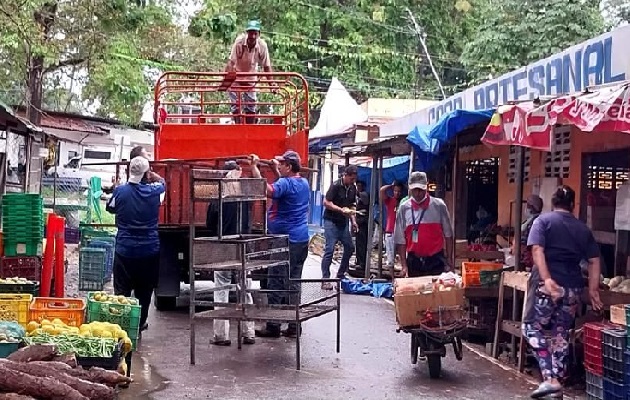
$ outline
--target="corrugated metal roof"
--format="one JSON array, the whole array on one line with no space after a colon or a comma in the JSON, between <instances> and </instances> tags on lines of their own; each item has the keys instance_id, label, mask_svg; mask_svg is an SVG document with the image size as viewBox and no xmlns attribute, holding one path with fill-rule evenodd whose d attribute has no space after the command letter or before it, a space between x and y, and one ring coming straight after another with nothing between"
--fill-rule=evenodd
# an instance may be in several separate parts
<instances>
[{"instance_id":1,"label":"corrugated metal roof","mask_svg":"<svg viewBox=\"0 0 630 400\"><path fill-rule=\"evenodd\" d=\"M115 144L114 139L107 135L103 135L103 133L93 133L81 131L73 131L64 129L46 128L45 132L50 135L55 137L63 141L83 144L84 145L111 145Z\"/></svg>"},{"instance_id":2,"label":"corrugated metal roof","mask_svg":"<svg viewBox=\"0 0 630 400\"><path fill-rule=\"evenodd\" d=\"M29 132L42 132L41 128L31 123L26 119L14 112L12 108L0 101L0 122L5 120L5 123L11 122L11 125L17 126L17 132L25 134Z\"/></svg>"}]
</instances>

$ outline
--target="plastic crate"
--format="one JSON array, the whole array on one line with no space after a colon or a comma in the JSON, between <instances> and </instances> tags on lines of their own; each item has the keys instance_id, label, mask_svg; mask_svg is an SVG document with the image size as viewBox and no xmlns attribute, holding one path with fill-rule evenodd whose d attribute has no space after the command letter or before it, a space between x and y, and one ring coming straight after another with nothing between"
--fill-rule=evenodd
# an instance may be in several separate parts
<instances>
[{"instance_id":1,"label":"plastic crate","mask_svg":"<svg viewBox=\"0 0 630 400\"><path fill-rule=\"evenodd\" d=\"M603 341L602 334L603 329L609 329L615 327L610 324L605 322L591 322L583 324L584 342L585 346L593 348L601 349Z\"/></svg>"},{"instance_id":2,"label":"plastic crate","mask_svg":"<svg viewBox=\"0 0 630 400\"><path fill-rule=\"evenodd\" d=\"M0 343L0 358L6 358L10 355L18 350L19 346L19 342L14 342L16 343Z\"/></svg>"},{"instance_id":3,"label":"plastic crate","mask_svg":"<svg viewBox=\"0 0 630 400\"><path fill-rule=\"evenodd\" d=\"M40 238L21 241L22 240L17 240L5 238L4 241L4 252L5 256L13 257L16 256L42 256L42 239Z\"/></svg>"},{"instance_id":4,"label":"plastic crate","mask_svg":"<svg viewBox=\"0 0 630 400\"><path fill-rule=\"evenodd\" d=\"M105 272L107 256L106 250L101 248L88 248L90 247L80 249L79 260L79 291L95 291L102 290L105 282Z\"/></svg>"},{"instance_id":5,"label":"plastic crate","mask_svg":"<svg viewBox=\"0 0 630 400\"><path fill-rule=\"evenodd\" d=\"M81 244L82 248L88 246L91 240L97 238L101 239L108 238L114 239L116 235L115 232L110 231L106 230L101 230L97 229L87 226L81 226L80 228Z\"/></svg>"},{"instance_id":6,"label":"plastic crate","mask_svg":"<svg viewBox=\"0 0 630 400\"><path fill-rule=\"evenodd\" d=\"M117 370L121 360L122 356L122 345L123 345L122 341L117 344L112 357L82 357L78 356L76 357L78 365L85 369L89 369L93 367L97 367L102 368L108 370Z\"/></svg>"},{"instance_id":7,"label":"plastic crate","mask_svg":"<svg viewBox=\"0 0 630 400\"><path fill-rule=\"evenodd\" d=\"M7 293L26 294L30 294L34 297L39 296L40 286L40 282L34 282L32 283L28 283L24 284L22 283L14 284L4 283L0 283L0 293Z\"/></svg>"},{"instance_id":8,"label":"plastic crate","mask_svg":"<svg viewBox=\"0 0 630 400\"><path fill-rule=\"evenodd\" d=\"M586 371L590 372L599 376L603 376L603 357L601 348L595 348L584 345L584 364Z\"/></svg>"},{"instance_id":9,"label":"plastic crate","mask_svg":"<svg viewBox=\"0 0 630 400\"><path fill-rule=\"evenodd\" d=\"M586 394L598 399L603 399L603 379L602 377L587 371L586 372Z\"/></svg>"},{"instance_id":10,"label":"plastic crate","mask_svg":"<svg viewBox=\"0 0 630 400\"><path fill-rule=\"evenodd\" d=\"M114 324L118 324L127 334L132 341L134 351L136 348L139 334L141 310L141 306L137 305L108 303L100 302L92 299L95 293L88 293L87 319L88 323L96 321L107 322Z\"/></svg>"},{"instance_id":11,"label":"plastic crate","mask_svg":"<svg viewBox=\"0 0 630 400\"><path fill-rule=\"evenodd\" d=\"M501 277L502 270L492 270L494 271L481 270L479 272L480 286L485 287L494 287L499 285Z\"/></svg>"},{"instance_id":12,"label":"plastic crate","mask_svg":"<svg viewBox=\"0 0 630 400\"><path fill-rule=\"evenodd\" d=\"M25 327L29 321L29 306L33 298L33 296L29 294L0 294L0 320L5 321L14 321Z\"/></svg>"},{"instance_id":13,"label":"plastic crate","mask_svg":"<svg viewBox=\"0 0 630 400\"><path fill-rule=\"evenodd\" d=\"M65 242L67 244L79 244L80 242L80 229L70 228L66 227L64 232Z\"/></svg>"},{"instance_id":14,"label":"plastic crate","mask_svg":"<svg viewBox=\"0 0 630 400\"><path fill-rule=\"evenodd\" d=\"M34 281L41 281L41 270L42 266L40 257L8 257L4 256L0 263L0 277L5 278L16 277L20 277Z\"/></svg>"},{"instance_id":15,"label":"plastic crate","mask_svg":"<svg viewBox=\"0 0 630 400\"><path fill-rule=\"evenodd\" d=\"M605 378L603 380L603 387L604 391L603 398L607 400L626 400L626 386L622 383L617 383Z\"/></svg>"},{"instance_id":16,"label":"plastic crate","mask_svg":"<svg viewBox=\"0 0 630 400\"><path fill-rule=\"evenodd\" d=\"M502 263L478 262L462 262L462 268L463 286L481 286L480 275L480 271L493 271L502 270L504 266Z\"/></svg>"},{"instance_id":17,"label":"plastic crate","mask_svg":"<svg viewBox=\"0 0 630 400\"><path fill-rule=\"evenodd\" d=\"M64 298L57 298L35 297L29 307L30 313L30 319L39 322L45 319L51 321L56 318L59 319L69 326L73 326L77 327L83 324L86 305L84 299Z\"/></svg>"},{"instance_id":18,"label":"plastic crate","mask_svg":"<svg viewBox=\"0 0 630 400\"><path fill-rule=\"evenodd\" d=\"M107 282L111 280L113 272L113 267L115 252L115 246L113 242L107 241L102 238L95 238L90 241L88 248L93 248L104 249L106 252L106 258L104 272L104 281Z\"/></svg>"}]
</instances>

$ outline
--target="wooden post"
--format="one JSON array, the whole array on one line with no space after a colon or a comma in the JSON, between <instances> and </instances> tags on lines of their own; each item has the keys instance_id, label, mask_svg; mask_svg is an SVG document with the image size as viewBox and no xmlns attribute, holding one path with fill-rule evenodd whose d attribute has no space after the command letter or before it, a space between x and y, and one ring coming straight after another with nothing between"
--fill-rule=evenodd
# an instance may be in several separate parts
<instances>
[{"instance_id":1,"label":"wooden post","mask_svg":"<svg viewBox=\"0 0 630 400\"><path fill-rule=\"evenodd\" d=\"M453 269L457 268L456 267L456 261L457 257L456 253L457 243L456 227L457 215L456 203L457 193L457 185L459 177L459 174L457 173L459 165L459 152L458 137L456 134L455 139L455 144L452 175L452 187L451 185L453 201L452 204L453 209L451 211L451 220L453 232L452 241L452 258L450 261Z\"/></svg>"},{"instance_id":2,"label":"wooden post","mask_svg":"<svg viewBox=\"0 0 630 400\"><path fill-rule=\"evenodd\" d=\"M376 192L371 195L371 209L374 209L377 201L382 208L382 206L379 201L379 196L380 188L383 183L382 174L383 176L383 163L384 157L380 156L378 160L378 167L376 176L377 178ZM383 213L379 211L379 216L380 222L379 227L381 227L378 237L379 238L378 247L378 271L377 276L379 279L382 278L383 269L382 268L383 256L382 258L383 239L382 235ZM374 237L373 233L375 225L377 224L373 223L374 227L368 231L368 236ZM373 243L368 249L368 254L370 254L373 247Z\"/></svg>"},{"instance_id":3,"label":"wooden post","mask_svg":"<svg viewBox=\"0 0 630 400\"><path fill-rule=\"evenodd\" d=\"M516 161L516 196L514 222L514 245L515 271L520 271L521 267L520 261L521 257L521 223L523 204L524 165L525 152L525 148L521 146L517 146ZM511 317L512 321L517 321L518 307L518 291L513 288L512 305L512 313ZM516 337L512 336L511 341L512 348L511 355L516 364L517 353L516 348Z\"/></svg>"}]
</instances>

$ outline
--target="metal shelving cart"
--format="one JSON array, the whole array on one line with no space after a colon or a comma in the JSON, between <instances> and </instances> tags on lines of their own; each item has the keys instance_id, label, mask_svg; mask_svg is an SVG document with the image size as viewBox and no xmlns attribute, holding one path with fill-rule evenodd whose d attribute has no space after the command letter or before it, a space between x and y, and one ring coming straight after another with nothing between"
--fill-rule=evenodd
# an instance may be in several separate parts
<instances>
[{"instance_id":1,"label":"metal shelving cart","mask_svg":"<svg viewBox=\"0 0 630 400\"><path fill-rule=\"evenodd\" d=\"M293 304L276 305L246 304L246 293L251 292L269 293L273 290L247 289L247 276L263 269L278 266L289 267L289 241L286 235L267 235L267 223L264 217L262 234L241 234L227 236L223 234L220 222L217 237L197 237L194 219L190 219L190 260L189 269L191 296L190 301L190 364L195 364L196 337L195 322L199 319L216 319L236 321L238 328L238 349L242 347L242 321L276 321L282 323L295 323L298 328L296 339L296 369L301 369L300 350L301 323L313 318L336 311L336 351L340 352L340 294L339 279L300 279L291 281L298 289L277 291L288 297L298 296L298 301L292 301ZM229 202L246 202L261 201L264 205L263 211L267 209L266 179L241 178L237 179L225 178L227 171L200 169L192 169L190 173L190 214L194 212L198 203L214 201L218 203L219 217L217 221L223 221L223 204ZM236 273L236 284L218 287L213 290L235 290L237 303L217 303L213 301L196 300L195 291L195 273L211 271L232 271ZM335 289L322 294L303 290L304 285L316 285L319 289L322 282L335 282ZM196 306L221 307L207 311L196 312ZM238 207L237 217L238 227L242 226L242 207Z\"/></svg>"}]
</instances>

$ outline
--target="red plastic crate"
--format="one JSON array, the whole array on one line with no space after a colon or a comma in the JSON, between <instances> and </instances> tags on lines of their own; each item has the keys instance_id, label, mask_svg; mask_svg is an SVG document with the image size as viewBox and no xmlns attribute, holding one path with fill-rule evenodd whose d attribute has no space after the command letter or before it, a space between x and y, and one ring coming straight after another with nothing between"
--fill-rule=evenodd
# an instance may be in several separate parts
<instances>
[{"instance_id":1,"label":"red plastic crate","mask_svg":"<svg viewBox=\"0 0 630 400\"><path fill-rule=\"evenodd\" d=\"M589 347L585 345L584 350L584 365L586 370L590 372L599 376L603 376L603 357L601 348L599 349Z\"/></svg>"},{"instance_id":2,"label":"red plastic crate","mask_svg":"<svg viewBox=\"0 0 630 400\"><path fill-rule=\"evenodd\" d=\"M589 347L601 350L602 346L602 330L611 328L613 325L603 322L593 322L589 323L585 323L583 326L584 340L584 344L585 348Z\"/></svg>"},{"instance_id":3,"label":"red plastic crate","mask_svg":"<svg viewBox=\"0 0 630 400\"><path fill-rule=\"evenodd\" d=\"M21 256L17 257L2 257L0 264L0 278L20 277L34 281L41 281L41 260L39 257Z\"/></svg>"}]
</instances>

